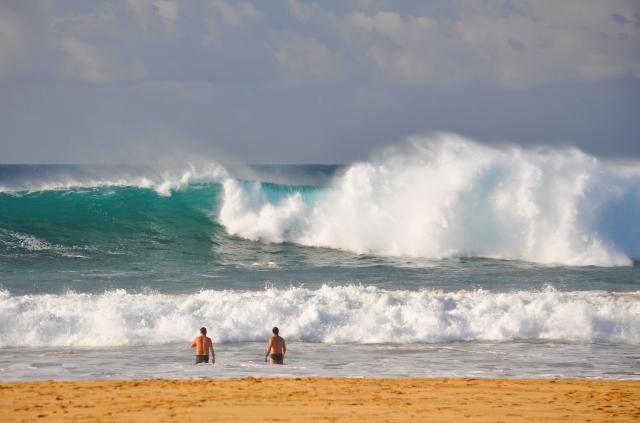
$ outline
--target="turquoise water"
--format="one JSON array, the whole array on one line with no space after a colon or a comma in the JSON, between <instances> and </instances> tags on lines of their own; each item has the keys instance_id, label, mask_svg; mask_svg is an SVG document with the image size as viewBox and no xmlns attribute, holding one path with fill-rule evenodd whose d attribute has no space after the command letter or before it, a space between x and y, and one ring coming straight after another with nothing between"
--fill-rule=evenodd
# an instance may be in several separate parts
<instances>
[{"instance_id":1,"label":"turquoise water","mask_svg":"<svg viewBox=\"0 0 640 423\"><path fill-rule=\"evenodd\" d=\"M262 289L267 284L281 287L296 286L318 287L324 284L361 284L393 289L487 289L500 292L527 289L539 290L549 284L561 290L589 290L634 291L638 289L639 270L637 266L600 267L588 266L552 266L516 261L469 258L432 259L413 257L388 257L323 248L306 247L292 243L266 243L248 240L228 234L216 219L222 196L220 183L198 183L164 197L151 189L132 187L102 187L14 193L0 193L0 257L2 286L13 294L62 293L69 291L100 293L107 289L125 289L137 292L150 289L173 293L188 293L203 289ZM294 192L301 192L309 202L323 187L280 185L265 183L259 187L275 202Z\"/></svg>"}]
</instances>

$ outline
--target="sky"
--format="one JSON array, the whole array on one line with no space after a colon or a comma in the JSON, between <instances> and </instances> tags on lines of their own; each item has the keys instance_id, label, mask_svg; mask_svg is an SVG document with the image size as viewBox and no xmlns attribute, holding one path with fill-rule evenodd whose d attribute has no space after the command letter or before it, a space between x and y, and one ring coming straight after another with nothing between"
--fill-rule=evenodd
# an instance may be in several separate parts
<instances>
[{"instance_id":1,"label":"sky","mask_svg":"<svg viewBox=\"0 0 640 423\"><path fill-rule=\"evenodd\" d=\"M573 145L593 155L640 159L640 0L600 0L356 1L106 0L0 0L0 163L133 163L193 156L212 160L254 163L345 163L365 159L381 147L401 143L407 136L443 131L457 133L483 143L512 143L522 145Z\"/></svg>"}]
</instances>

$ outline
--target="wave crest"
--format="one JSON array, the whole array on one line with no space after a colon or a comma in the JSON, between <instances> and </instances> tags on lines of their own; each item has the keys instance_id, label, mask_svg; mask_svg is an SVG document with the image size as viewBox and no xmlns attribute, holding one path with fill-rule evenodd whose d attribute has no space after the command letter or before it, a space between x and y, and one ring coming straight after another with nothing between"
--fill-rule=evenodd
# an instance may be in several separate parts
<instances>
[{"instance_id":1,"label":"wave crest","mask_svg":"<svg viewBox=\"0 0 640 423\"><path fill-rule=\"evenodd\" d=\"M624 167L601 161L576 149L523 149L511 146L501 149L481 145L454 135L445 134L434 138L411 138L405 148L390 150L371 162L354 164L336 178L330 187L309 200L297 192L274 200L262 192L260 185L248 186L232 179L224 183L224 199L219 216L221 222L231 234L268 242L292 242L310 246L337 248L360 253L435 258L466 256L521 260L552 264L613 266L632 264L632 258L640 257L640 226L637 221L640 210L640 164L632 163Z\"/></svg>"},{"instance_id":2,"label":"wave crest","mask_svg":"<svg viewBox=\"0 0 640 423\"><path fill-rule=\"evenodd\" d=\"M81 189L105 187L134 187L155 190L159 195L169 196L171 191L183 188L196 181L220 181L228 177L227 169L216 163L192 164L171 168L153 168L118 166L67 166L61 165L41 166L37 167L37 173L33 174L34 168L27 165L24 169L17 165L12 168L5 169L6 175L0 179L0 193L33 192L74 189Z\"/></svg>"}]
</instances>

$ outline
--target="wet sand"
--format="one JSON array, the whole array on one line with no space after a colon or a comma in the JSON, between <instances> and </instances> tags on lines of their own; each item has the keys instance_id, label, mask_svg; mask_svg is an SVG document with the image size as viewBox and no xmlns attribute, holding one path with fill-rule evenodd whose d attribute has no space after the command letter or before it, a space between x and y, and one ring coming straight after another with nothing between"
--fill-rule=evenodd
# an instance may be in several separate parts
<instances>
[{"instance_id":1,"label":"wet sand","mask_svg":"<svg viewBox=\"0 0 640 423\"><path fill-rule=\"evenodd\" d=\"M317 378L283 379L273 378L183 380L81 381L0 382L0 420L4 422L43 421L103 421L159 422L206 421L288 421L293 422L316 421L345 422L359 421L378 422L428 421L432 422L561 421L601 422L640 421L640 381L541 380L499 379L377 379Z\"/></svg>"}]
</instances>

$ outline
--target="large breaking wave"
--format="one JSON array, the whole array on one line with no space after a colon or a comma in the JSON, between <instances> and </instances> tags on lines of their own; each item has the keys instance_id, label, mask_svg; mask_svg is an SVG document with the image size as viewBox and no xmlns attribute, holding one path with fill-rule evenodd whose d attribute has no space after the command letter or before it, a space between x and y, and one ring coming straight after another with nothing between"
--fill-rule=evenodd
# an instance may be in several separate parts
<instances>
[{"instance_id":1,"label":"large breaking wave","mask_svg":"<svg viewBox=\"0 0 640 423\"><path fill-rule=\"evenodd\" d=\"M521 260L553 264L614 266L630 265L640 254L640 163L617 164L600 160L573 148L559 149L524 149L510 146L497 148L481 145L454 135L445 134L430 139L411 138L405 147L387 151L374 161L352 164L327 189L312 196L299 192L286 192L274 197L272 187L229 179L224 182L224 194L219 219L229 232L249 239L270 242L292 242L305 245L343 249L359 253L436 258L466 256Z\"/></svg>"},{"instance_id":2,"label":"large breaking wave","mask_svg":"<svg viewBox=\"0 0 640 423\"><path fill-rule=\"evenodd\" d=\"M7 291L0 291L0 347L26 346L37 347L107 346L161 344L188 340L196 328L206 324L216 342L264 341L273 325L279 325L287 339L326 343L432 343L481 340L501 341L516 340L551 340L640 344L640 293L614 294L594 291L560 292L551 288L538 292L493 293L485 291L458 292L387 290L372 287L350 286L324 286L316 290L297 288L245 292L208 290L192 294L129 293L123 290L108 291L102 294L80 294L11 296Z\"/></svg>"},{"instance_id":3,"label":"large breaking wave","mask_svg":"<svg viewBox=\"0 0 640 423\"><path fill-rule=\"evenodd\" d=\"M345 166L326 184L327 176L321 185L299 185L294 176L290 184L270 183L268 178L252 182L214 163L172 168L94 167L35 167L24 170L0 168L0 251L56 252L65 255L84 255L76 250L117 243L123 251L129 250L129 241L141 244L159 237L168 243L188 237L197 240L187 248L209 248L204 241L222 224L227 233L252 240L270 243L290 242L308 246L341 249L357 253L428 258L477 257L518 260L550 264L614 266L629 265L640 256L640 162L615 163L598 159L573 148L524 149L511 146L489 147L449 134L428 138L412 137L405 146L386 151L372 160ZM186 248L178 241L175 248Z\"/></svg>"}]
</instances>

